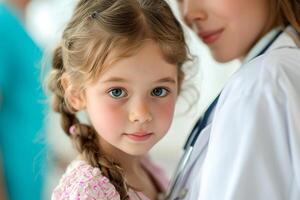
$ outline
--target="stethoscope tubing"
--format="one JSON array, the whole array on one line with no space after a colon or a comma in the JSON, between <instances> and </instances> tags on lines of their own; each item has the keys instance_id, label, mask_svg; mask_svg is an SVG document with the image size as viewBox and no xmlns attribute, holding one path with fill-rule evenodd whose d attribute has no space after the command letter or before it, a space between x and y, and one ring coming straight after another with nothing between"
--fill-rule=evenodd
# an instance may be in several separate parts
<instances>
[{"instance_id":1,"label":"stethoscope tubing","mask_svg":"<svg viewBox=\"0 0 300 200\"><path fill-rule=\"evenodd\" d=\"M175 199L174 195L176 194L177 195L175 192L177 188L176 187L178 184L179 183L182 181L184 173L183 174L184 170L185 169L193 151L193 146L189 146L189 148L188 149L184 151L184 155L181 158L179 163L180 163L177 167L175 171L176 173L174 177L171 181L170 187L169 188L167 192L166 199L167 200L173 200Z\"/></svg>"},{"instance_id":2,"label":"stethoscope tubing","mask_svg":"<svg viewBox=\"0 0 300 200\"><path fill-rule=\"evenodd\" d=\"M175 171L175 175L174 175L169 188L167 191L166 196L166 200L174 200L176 196L177 195L175 191L177 190L176 186L182 181L185 169L193 151L194 146L201 132L205 127L207 125L208 121L210 115L217 103L220 95L218 95L208 108L203 117L198 120L193 128L189 137L184 147L184 153L179 162L179 164Z\"/></svg>"}]
</instances>

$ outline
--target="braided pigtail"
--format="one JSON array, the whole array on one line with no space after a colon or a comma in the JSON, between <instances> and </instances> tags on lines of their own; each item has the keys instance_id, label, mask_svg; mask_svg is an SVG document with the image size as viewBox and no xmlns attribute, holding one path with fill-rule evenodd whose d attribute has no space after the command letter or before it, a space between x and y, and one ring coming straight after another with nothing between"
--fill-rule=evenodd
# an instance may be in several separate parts
<instances>
[{"instance_id":1,"label":"braided pigtail","mask_svg":"<svg viewBox=\"0 0 300 200\"><path fill-rule=\"evenodd\" d=\"M73 143L78 151L83 157L91 166L100 168L103 175L106 176L115 187L118 192L119 192L121 199L128 199L127 191L127 187L122 170L118 163L115 162L103 154L100 148L99 140L98 136L95 130L89 125L81 124L79 120L76 116L76 110L67 102L65 91L62 85L61 81L62 77L65 72L62 53L62 47L59 46L55 49L52 62L53 64L53 68L50 74L49 79L49 83L48 87L53 93L53 110L61 114L61 125L65 133L72 139Z\"/></svg>"},{"instance_id":2,"label":"braided pigtail","mask_svg":"<svg viewBox=\"0 0 300 200\"><path fill-rule=\"evenodd\" d=\"M88 161L91 166L100 168L101 173L109 179L119 193L122 200L130 199L127 194L128 191L125 179L124 178L123 171L119 164L105 155L101 150L99 142L99 137L95 130L90 126L82 124L74 124L70 129L71 135L77 149L79 151L86 161Z\"/></svg>"},{"instance_id":3,"label":"braided pigtail","mask_svg":"<svg viewBox=\"0 0 300 200\"><path fill-rule=\"evenodd\" d=\"M63 87L61 83L61 79L64 72L65 72L63 60L62 55L62 47L60 46L55 49L52 62L53 69L50 73L48 83L48 87L53 94L53 101L52 105L55 112L57 112L61 114L61 124L63 129L68 136L69 134L69 130L68 130L71 125L74 124L78 123L78 120L73 113L74 111L75 110L71 111L70 106L67 106L65 99L65 92Z\"/></svg>"}]
</instances>

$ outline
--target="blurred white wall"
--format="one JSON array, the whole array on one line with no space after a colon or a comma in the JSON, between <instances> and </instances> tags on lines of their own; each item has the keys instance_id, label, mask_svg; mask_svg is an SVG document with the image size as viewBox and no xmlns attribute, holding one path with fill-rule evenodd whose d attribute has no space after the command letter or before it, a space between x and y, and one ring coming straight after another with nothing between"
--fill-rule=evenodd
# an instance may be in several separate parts
<instances>
[{"instance_id":1,"label":"blurred white wall","mask_svg":"<svg viewBox=\"0 0 300 200\"><path fill-rule=\"evenodd\" d=\"M236 70L239 63L235 62L224 64L220 64L215 62L210 55L208 50L186 26L185 29L188 42L192 55L198 56L198 62L196 62L193 70L197 69L196 75L190 80L200 93L198 103L192 107L191 111L184 114L183 111L190 105L181 97L179 97L177 107L176 114L171 129L165 138L155 146L151 152L152 157L165 168L169 176L173 173L177 162L182 152L182 147L190 130L197 119L208 106L213 99L220 91L232 73ZM75 0L33 0L27 11L27 26L32 35L41 46L45 49L47 54L53 50L57 43L66 22L70 16L74 7ZM55 152L68 160L74 156L74 152L70 150L71 146L68 140L62 132L59 125L57 116L51 112L49 115L48 131L49 141ZM56 171L51 176L51 182L49 187L56 185L62 171ZM169 0L170 4L173 8L176 15L180 18L177 9L176 0ZM189 98L190 92L184 92L185 97Z\"/></svg>"}]
</instances>

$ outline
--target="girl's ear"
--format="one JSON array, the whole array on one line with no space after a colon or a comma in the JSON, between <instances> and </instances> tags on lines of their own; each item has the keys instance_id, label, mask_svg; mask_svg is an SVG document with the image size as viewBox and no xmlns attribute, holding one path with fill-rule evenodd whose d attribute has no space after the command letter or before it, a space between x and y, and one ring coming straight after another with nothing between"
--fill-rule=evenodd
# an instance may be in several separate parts
<instances>
[{"instance_id":1,"label":"girl's ear","mask_svg":"<svg viewBox=\"0 0 300 200\"><path fill-rule=\"evenodd\" d=\"M70 79L69 75L68 75L64 73L61 78L61 83L63 88L65 92L65 97L67 102L71 107L77 111L79 111L85 108L86 104L85 97L83 91L80 90L72 85Z\"/></svg>"}]
</instances>

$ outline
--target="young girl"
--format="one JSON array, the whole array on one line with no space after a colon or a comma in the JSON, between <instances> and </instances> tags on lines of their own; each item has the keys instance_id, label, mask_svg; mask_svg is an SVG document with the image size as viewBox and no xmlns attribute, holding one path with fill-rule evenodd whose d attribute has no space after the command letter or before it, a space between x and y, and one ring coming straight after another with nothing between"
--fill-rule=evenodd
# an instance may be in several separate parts
<instances>
[{"instance_id":1,"label":"young girl","mask_svg":"<svg viewBox=\"0 0 300 200\"><path fill-rule=\"evenodd\" d=\"M225 62L235 59L240 59L243 63L242 67L237 71L225 86L219 98L215 100L204 116L203 120L196 124L198 128L204 127L195 143L194 150L187 165L185 177L175 188L180 188L171 199L179 195L181 199L200 200L246 200L250 199L261 200L296 200L300 199L300 61L300 4L298 0L181 0L181 7L187 22L209 48L214 58L220 62Z\"/></svg>"},{"instance_id":2,"label":"young girl","mask_svg":"<svg viewBox=\"0 0 300 200\"><path fill-rule=\"evenodd\" d=\"M80 154L76 160L70 164L53 193L52 200L69 199L158 199L158 194L165 191L167 182L160 169L149 160L146 155L150 148L164 136L169 128L172 120L176 99L180 91L181 83L184 77L182 66L187 59L187 50L182 29L166 2L162 0L80 0L72 17L63 33L61 43L54 53L53 68L50 75L49 88L54 94L54 110L60 113L62 118L62 126L66 134L71 138ZM79 111L85 111L91 124L81 123L75 114Z\"/></svg>"}]
</instances>

